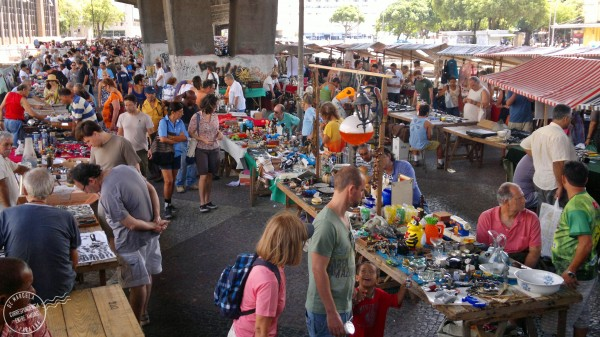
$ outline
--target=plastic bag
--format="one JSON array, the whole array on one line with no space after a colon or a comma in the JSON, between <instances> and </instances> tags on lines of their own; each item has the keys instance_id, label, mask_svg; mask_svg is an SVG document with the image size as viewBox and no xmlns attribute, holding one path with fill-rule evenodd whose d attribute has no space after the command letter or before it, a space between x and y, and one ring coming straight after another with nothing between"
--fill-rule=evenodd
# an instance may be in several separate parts
<instances>
[{"instance_id":1,"label":"plastic bag","mask_svg":"<svg viewBox=\"0 0 600 337\"><path fill-rule=\"evenodd\" d=\"M554 238L554 235L558 226L563 209L559 205L558 198L553 205L546 203L542 203L541 205L539 217L540 222L541 230L542 247L541 256L545 256L552 257L551 249Z\"/></svg>"}]
</instances>

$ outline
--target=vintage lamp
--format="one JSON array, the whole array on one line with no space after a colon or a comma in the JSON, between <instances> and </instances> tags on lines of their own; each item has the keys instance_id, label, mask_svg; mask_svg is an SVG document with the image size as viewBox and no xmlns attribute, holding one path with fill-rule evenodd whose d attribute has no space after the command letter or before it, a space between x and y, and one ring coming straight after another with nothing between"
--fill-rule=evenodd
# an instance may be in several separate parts
<instances>
[{"instance_id":1,"label":"vintage lamp","mask_svg":"<svg viewBox=\"0 0 600 337\"><path fill-rule=\"evenodd\" d=\"M354 114L346 118L342 123L339 130L343 140L352 145L360 145L365 143L370 140L374 133L373 125L369 119L371 102L364 90L360 89L354 102L355 110Z\"/></svg>"}]
</instances>

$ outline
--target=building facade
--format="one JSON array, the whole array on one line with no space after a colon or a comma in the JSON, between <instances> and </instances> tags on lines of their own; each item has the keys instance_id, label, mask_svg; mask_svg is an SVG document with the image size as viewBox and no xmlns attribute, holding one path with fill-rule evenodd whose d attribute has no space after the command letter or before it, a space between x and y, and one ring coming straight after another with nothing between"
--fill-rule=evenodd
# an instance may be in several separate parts
<instances>
[{"instance_id":1,"label":"building facade","mask_svg":"<svg viewBox=\"0 0 600 337\"><path fill-rule=\"evenodd\" d=\"M0 45L32 44L37 39L45 41L58 38L59 34L58 5L57 0L0 0Z\"/></svg>"}]
</instances>

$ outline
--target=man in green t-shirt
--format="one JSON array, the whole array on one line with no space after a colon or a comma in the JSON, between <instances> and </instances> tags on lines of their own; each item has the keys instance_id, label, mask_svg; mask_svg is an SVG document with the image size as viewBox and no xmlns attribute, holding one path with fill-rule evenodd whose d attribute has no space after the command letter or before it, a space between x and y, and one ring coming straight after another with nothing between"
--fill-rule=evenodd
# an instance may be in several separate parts
<instances>
[{"instance_id":1,"label":"man in green t-shirt","mask_svg":"<svg viewBox=\"0 0 600 337\"><path fill-rule=\"evenodd\" d=\"M352 296L354 287L355 263L355 247L350 225L345 213L349 207L357 207L362 198L365 183L357 167L351 166L340 170L335 176L335 189L332 199L323 210L319 212L314 221L314 232L309 247L308 265L309 273L309 283L306 304L307 327L310 337L346 336L343 325L352 317Z\"/></svg>"},{"instance_id":2,"label":"man in green t-shirt","mask_svg":"<svg viewBox=\"0 0 600 337\"><path fill-rule=\"evenodd\" d=\"M415 81L415 89L421 100L425 101L429 105L431 105L431 99L433 96L433 83L429 79L425 78L420 70L414 71ZM416 95L415 94L414 99L414 104L416 107Z\"/></svg>"},{"instance_id":3,"label":"man in green t-shirt","mask_svg":"<svg viewBox=\"0 0 600 337\"><path fill-rule=\"evenodd\" d=\"M291 136L294 132L295 128L300 124L300 119L296 116L286 112L284 112L285 107L281 104L277 104L273 109L273 113L272 113L266 118L270 121L273 121L274 117L276 119L278 124L283 124L284 132Z\"/></svg>"},{"instance_id":4,"label":"man in green t-shirt","mask_svg":"<svg viewBox=\"0 0 600 337\"><path fill-rule=\"evenodd\" d=\"M569 308L567 317L566 336L585 336L589 325L589 311L585 310L591 291L594 287L597 279L597 267L598 257L596 248L600 237L600 206L586 191L585 187L588 177L588 169L583 163L576 161L567 161L564 165L562 182L569 199L562 213L558 227L555 233L552 248L552 260L557 272L563 277L565 285L577 289L582 295L583 301ZM551 328L556 329L555 322ZM543 324L545 331L547 324Z\"/></svg>"}]
</instances>

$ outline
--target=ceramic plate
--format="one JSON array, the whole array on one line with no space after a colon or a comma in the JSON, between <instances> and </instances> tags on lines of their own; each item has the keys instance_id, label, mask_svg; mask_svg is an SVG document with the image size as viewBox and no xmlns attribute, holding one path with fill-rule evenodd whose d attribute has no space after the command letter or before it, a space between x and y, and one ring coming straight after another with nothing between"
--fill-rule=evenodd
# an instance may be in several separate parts
<instances>
[{"instance_id":1,"label":"ceramic plate","mask_svg":"<svg viewBox=\"0 0 600 337\"><path fill-rule=\"evenodd\" d=\"M323 188L319 188L318 191L325 194L333 194L334 192L334 188L330 187L321 187Z\"/></svg>"}]
</instances>

